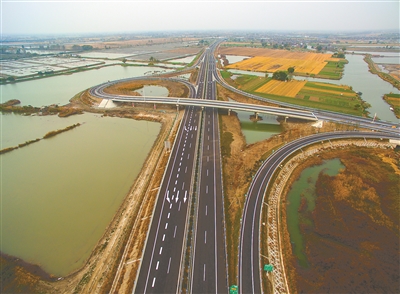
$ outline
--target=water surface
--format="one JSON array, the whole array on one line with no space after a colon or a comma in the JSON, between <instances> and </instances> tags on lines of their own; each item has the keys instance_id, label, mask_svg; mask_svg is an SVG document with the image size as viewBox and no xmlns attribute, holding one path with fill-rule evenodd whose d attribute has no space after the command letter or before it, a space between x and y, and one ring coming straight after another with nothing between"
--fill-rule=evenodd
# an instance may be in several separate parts
<instances>
[{"instance_id":1,"label":"water surface","mask_svg":"<svg viewBox=\"0 0 400 294\"><path fill-rule=\"evenodd\" d=\"M234 111L237 113L240 123L242 132L246 140L246 144L252 144L263 140L268 139L274 135L278 134L282 132L282 128L278 121L276 116L264 114L260 114L259 116L263 120L255 121L250 118L255 113L240 111Z\"/></svg>"},{"instance_id":2,"label":"water surface","mask_svg":"<svg viewBox=\"0 0 400 294\"><path fill-rule=\"evenodd\" d=\"M299 178L292 186L287 196L287 224L292 246L293 253L302 267L307 267L308 265L307 257L305 251L304 237L301 233L300 227L301 223L310 224L311 220L306 217L304 213L300 214L299 209L302 197L304 197L307 204L307 212L311 212L314 210L316 197L315 190L315 186L319 173L322 172L331 176L338 174L339 170L344 168L344 166L339 159L333 159L324 162L323 164L316 166L309 167L303 170Z\"/></svg>"},{"instance_id":3,"label":"water surface","mask_svg":"<svg viewBox=\"0 0 400 294\"><path fill-rule=\"evenodd\" d=\"M55 116L39 117L17 117L13 115L2 115L2 136L9 146L42 136L50 129L54 129L80 122L81 126L56 136L13 151L0 156L2 170L1 213L1 248L3 252L42 266L48 272L58 276L64 276L83 265L107 227L138 174L149 151L160 129L160 123L106 117L90 114L63 118Z\"/></svg>"},{"instance_id":4,"label":"water surface","mask_svg":"<svg viewBox=\"0 0 400 294\"><path fill-rule=\"evenodd\" d=\"M69 75L63 75L34 80L12 84L0 85L0 91L1 101L4 102L13 99L17 99L21 101L21 105L43 106L53 104L58 104L63 105L68 104L69 100L75 95L80 92L91 87L109 80L114 80L131 77L142 76L151 72L170 71L154 67L142 66L123 66L117 65L76 73Z\"/></svg>"}]
</instances>

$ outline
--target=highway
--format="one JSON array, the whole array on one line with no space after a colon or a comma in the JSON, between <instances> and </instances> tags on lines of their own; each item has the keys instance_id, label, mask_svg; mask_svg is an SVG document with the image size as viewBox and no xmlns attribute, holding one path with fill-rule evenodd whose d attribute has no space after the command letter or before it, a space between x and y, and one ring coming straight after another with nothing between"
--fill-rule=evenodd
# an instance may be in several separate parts
<instances>
[{"instance_id":1,"label":"highway","mask_svg":"<svg viewBox=\"0 0 400 294\"><path fill-rule=\"evenodd\" d=\"M228 293L226 263L222 185L222 177L219 140L219 131L217 110L206 108L203 112L192 106L186 111L178 133L164 177L153 216L137 281L132 293L181 293L181 286L186 245L185 244L188 228L189 210L193 192L196 196L196 202L194 237L190 283L191 293ZM206 53L198 76L196 100L204 98L214 100L216 96L216 90L212 72L215 65L214 58ZM198 191L193 191L195 176L197 145L200 150L200 160L197 183ZM92 90L95 95L107 95L103 90L107 85ZM198 138L202 129L201 138L201 144L198 146Z\"/></svg>"},{"instance_id":2,"label":"highway","mask_svg":"<svg viewBox=\"0 0 400 294\"><path fill-rule=\"evenodd\" d=\"M266 190L270 182L272 176L283 160L298 150L313 143L341 138L387 138L398 139L398 136L390 135L386 133L343 132L335 132L331 133L323 133L302 138L293 141L286 144L271 155L262 165L254 177L247 194L243 214L241 226L241 231L239 243L239 293L261 293L261 271L260 252L259 248L260 244L260 235L259 237L260 228L261 208Z\"/></svg>"},{"instance_id":3,"label":"highway","mask_svg":"<svg viewBox=\"0 0 400 294\"><path fill-rule=\"evenodd\" d=\"M210 108L205 108L203 112L203 117L200 154L199 174L198 185L198 204L196 207L196 225L194 229L194 242L192 260L191 293L228 293L225 243L223 201L222 178L222 171L220 154L218 114L216 109ZM215 64L214 58L211 51L207 50L205 62L207 63L207 73L205 81L205 100L216 100L216 89L212 74Z\"/></svg>"},{"instance_id":4,"label":"highway","mask_svg":"<svg viewBox=\"0 0 400 294\"><path fill-rule=\"evenodd\" d=\"M159 192L154 210L143 256L140 266L140 271L133 289L133 293L179 293L181 285L185 250L185 243L188 230L189 207L191 199L196 161L200 120L200 110L194 107L189 107L185 112L174 144L171 151L170 157ZM198 84L197 98L200 98L203 92L203 84ZM205 73L204 69L199 75L200 79Z\"/></svg>"}]
</instances>

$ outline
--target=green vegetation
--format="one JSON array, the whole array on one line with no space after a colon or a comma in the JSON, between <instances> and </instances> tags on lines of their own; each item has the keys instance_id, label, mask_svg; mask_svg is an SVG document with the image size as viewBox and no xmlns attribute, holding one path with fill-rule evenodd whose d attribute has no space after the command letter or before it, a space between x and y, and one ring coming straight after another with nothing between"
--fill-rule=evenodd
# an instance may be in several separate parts
<instances>
[{"instance_id":1,"label":"green vegetation","mask_svg":"<svg viewBox=\"0 0 400 294\"><path fill-rule=\"evenodd\" d=\"M288 74L284 71L277 71L273 73L272 78L276 80L285 81L288 79Z\"/></svg>"},{"instance_id":2,"label":"green vegetation","mask_svg":"<svg viewBox=\"0 0 400 294\"><path fill-rule=\"evenodd\" d=\"M393 109L394 112L397 118L400 118L400 94L395 94L389 93L391 94L385 94L383 98Z\"/></svg>"},{"instance_id":3,"label":"green vegetation","mask_svg":"<svg viewBox=\"0 0 400 294\"><path fill-rule=\"evenodd\" d=\"M364 59L364 61L368 63L370 73L377 74L377 75L384 80L390 83L395 87L400 90L400 82L389 74L383 72L379 70L373 61L372 62L371 55L369 54L367 54Z\"/></svg>"},{"instance_id":4,"label":"green vegetation","mask_svg":"<svg viewBox=\"0 0 400 294\"><path fill-rule=\"evenodd\" d=\"M316 75L316 77L323 78L331 79L335 79L339 80L342 76L344 69L344 65L349 62L348 61L344 59L342 60L337 62L333 61L329 61L325 67Z\"/></svg>"},{"instance_id":5,"label":"green vegetation","mask_svg":"<svg viewBox=\"0 0 400 294\"><path fill-rule=\"evenodd\" d=\"M295 98L270 94L266 94L254 91L272 79L248 75L242 75L233 81L229 77L228 81L225 77L229 76L230 72L224 74L221 70L222 75L230 84L239 89L258 96L282 102L300 105L306 107L328 110L338 112L360 116L365 116L369 113L365 109L369 107L369 104L365 102L348 86L337 86L332 84L326 83L307 82L303 89L299 91Z\"/></svg>"},{"instance_id":6,"label":"green vegetation","mask_svg":"<svg viewBox=\"0 0 400 294\"><path fill-rule=\"evenodd\" d=\"M228 71L224 70L223 70L220 72L222 77L225 79L230 79L232 75L233 74Z\"/></svg>"},{"instance_id":7,"label":"green vegetation","mask_svg":"<svg viewBox=\"0 0 400 294\"><path fill-rule=\"evenodd\" d=\"M233 134L230 132L223 132L221 136L221 154L224 158L224 156L230 157L231 153L231 149L230 145L233 141Z\"/></svg>"},{"instance_id":8,"label":"green vegetation","mask_svg":"<svg viewBox=\"0 0 400 294\"><path fill-rule=\"evenodd\" d=\"M247 92L253 92L260 87L272 79L273 78L267 78L249 75L246 75L249 78L245 79L243 79L241 78L245 76L244 74L243 76L237 78L236 81L238 83L243 85L240 89Z\"/></svg>"},{"instance_id":9,"label":"green vegetation","mask_svg":"<svg viewBox=\"0 0 400 294\"><path fill-rule=\"evenodd\" d=\"M194 65L200 57L204 50L201 50L192 61L193 62L191 62L185 67L190 67Z\"/></svg>"}]
</instances>

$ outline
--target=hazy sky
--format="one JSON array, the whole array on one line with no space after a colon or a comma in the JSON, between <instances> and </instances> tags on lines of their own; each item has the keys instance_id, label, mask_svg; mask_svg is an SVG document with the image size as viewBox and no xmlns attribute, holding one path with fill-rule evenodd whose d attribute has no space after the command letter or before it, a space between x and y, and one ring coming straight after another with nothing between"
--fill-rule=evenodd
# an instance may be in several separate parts
<instances>
[{"instance_id":1,"label":"hazy sky","mask_svg":"<svg viewBox=\"0 0 400 294\"><path fill-rule=\"evenodd\" d=\"M1 30L3 34L40 34L122 32L180 30L236 30L240 29L247 30L257 29L264 30L317 30L342 31L399 29L399 0L379 1L345 1L341 0L323 1L302 1L298 0L284 1L206 1L202 0L196 1L191 0L183 1L136 1L132 0L118 1L105 0L101 1L71 0L67 1L57 0L26 0L22 1L12 0L1 0Z\"/></svg>"}]
</instances>

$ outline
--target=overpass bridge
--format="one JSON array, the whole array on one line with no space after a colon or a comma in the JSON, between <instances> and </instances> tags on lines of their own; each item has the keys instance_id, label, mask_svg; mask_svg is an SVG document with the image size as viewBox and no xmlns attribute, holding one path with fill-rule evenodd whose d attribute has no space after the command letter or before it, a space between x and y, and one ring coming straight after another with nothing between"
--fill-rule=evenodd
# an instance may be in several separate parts
<instances>
[{"instance_id":1,"label":"overpass bridge","mask_svg":"<svg viewBox=\"0 0 400 294\"><path fill-rule=\"evenodd\" d=\"M244 111L253 112L257 115L261 113L287 117L297 118L314 121L319 120L312 112L300 110L277 107L259 105L235 102L231 102L216 100L204 100L192 98L161 97L153 96L135 96L113 95L106 98L105 93L102 98L111 100L114 102L122 102L160 104L166 104L180 106L194 106L212 108L225 109L229 111Z\"/></svg>"}]
</instances>

